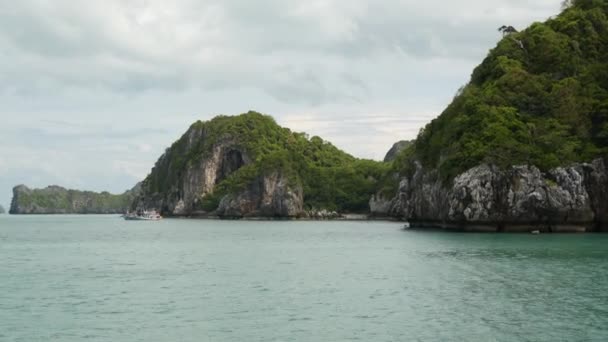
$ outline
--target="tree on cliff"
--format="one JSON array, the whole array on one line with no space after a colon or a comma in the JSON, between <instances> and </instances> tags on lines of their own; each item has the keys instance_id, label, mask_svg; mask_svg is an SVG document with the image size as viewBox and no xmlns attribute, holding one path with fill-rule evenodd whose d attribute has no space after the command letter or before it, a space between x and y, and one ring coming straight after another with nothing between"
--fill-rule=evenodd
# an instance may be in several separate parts
<instances>
[{"instance_id":1,"label":"tree on cliff","mask_svg":"<svg viewBox=\"0 0 608 342\"><path fill-rule=\"evenodd\" d=\"M508 26L504 25L499 28L498 27L498 31L502 33L504 37L505 36L506 36L513 33L517 33L518 31L512 26Z\"/></svg>"},{"instance_id":2,"label":"tree on cliff","mask_svg":"<svg viewBox=\"0 0 608 342\"><path fill-rule=\"evenodd\" d=\"M574 4L574 0L563 0L561 6L562 10L565 10L573 6Z\"/></svg>"}]
</instances>

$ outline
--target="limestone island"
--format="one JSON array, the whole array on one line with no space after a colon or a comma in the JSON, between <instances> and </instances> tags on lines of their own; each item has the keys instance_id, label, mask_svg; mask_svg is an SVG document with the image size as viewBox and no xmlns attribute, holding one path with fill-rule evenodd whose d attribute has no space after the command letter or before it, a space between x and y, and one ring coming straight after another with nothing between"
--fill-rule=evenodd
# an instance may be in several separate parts
<instances>
[{"instance_id":1,"label":"limestone island","mask_svg":"<svg viewBox=\"0 0 608 342\"><path fill-rule=\"evenodd\" d=\"M116 195L105 192L98 193L89 191L69 190L59 186L49 186L43 189L31 189L22 184L13 188L13 196L9 213L14 215L33 214L114 214L123 213L133 200L139 188L139 185L121 194Z\"/></svg>"}]
</instances>

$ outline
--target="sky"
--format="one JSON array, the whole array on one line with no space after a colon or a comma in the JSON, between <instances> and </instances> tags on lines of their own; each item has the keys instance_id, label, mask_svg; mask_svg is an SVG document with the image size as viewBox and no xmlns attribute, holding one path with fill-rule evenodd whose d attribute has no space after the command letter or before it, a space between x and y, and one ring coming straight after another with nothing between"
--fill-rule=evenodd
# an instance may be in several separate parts
<instances>
[{"instance_id":1,"label":"sky","mask_svg":"<svg viewBox=\"0 0 608 342\"><path fill-rule=\"evenodd\" d=\"M274 116L278 123L293 130L318 135L357 157L380 160L395 141L415 138L419 130L442 111L500 37L497 27L507 24L522 29L536 21L543 21L559 12L561 0L475 0L471 1L413 0L119 0L90 1L70 0L0 0L0 205L9 208L13 186L22 183L34 188L55 184L71 188L120 193L142 180L165 149L196 120L207 120L218 114L232 115L254 110Z\"/></svg>"}]
</instances>

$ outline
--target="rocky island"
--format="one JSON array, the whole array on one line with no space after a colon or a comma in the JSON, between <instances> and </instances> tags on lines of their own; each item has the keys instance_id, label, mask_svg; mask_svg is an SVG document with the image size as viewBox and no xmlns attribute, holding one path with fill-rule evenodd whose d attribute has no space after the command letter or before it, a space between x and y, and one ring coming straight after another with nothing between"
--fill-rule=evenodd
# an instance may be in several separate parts
<instances>
[{"instance_id":1,"label":"rocky island","mask_svg":"<svg viewBox=\"0 0 608 342\"><path fill-rule=\"evenodd\" d=\"M139 189L139 185L132 189L122 194L116 195L105 192L98 193L89 191L70 190L57 186L50 186L43 189L31 189L23 185L20 185L13 188L13 196L9 213L12 214L110 214L123 213L129 206Z\"/></svg>"},{"instance_id":2,"label":"rocky island","mask_svg":"<svg viewBox=\"0 0 608 342\"><path fill-rule=\"evenodd\" d=\"M4 207L0 205L0 214L4 214L5 212L5 211Z\"/></svg>"},{"instance_id":3,"label":"rocky island","mask_svg":"<svg viewBox=\"0 0 608 342\"><path fill-rule=\"evenodd\" d=\"M369 199L382 184L382 180L389 168L389 164L368 160L357 159L318 137L309 138L306 134L293 132L278 125L271 117L255 112L248 112L237 117L220 116L206 122L196 122L159 159L148 177L143 181L140 195L133 204L132 208L158 208L165 216L212 216L231 218L249 217L288 218L310 217L317 218L331 218L340 213L367 213Z\"/></svg>"},{"instance_id":4,"label":"rocky island","mask_svg":"<svg viewBox=\"0 0 608 342\"><path fill-rule=\"evenodd\" d=\"M396 193L379 193L370 201L371 211L376 214L403 217L418 224L468 230L499 231L608 231L608 180L606 168L608 149L608 42L608 3L601 1L579 1L566 2L564 12L544 23L535 23L522 32L512 29L503 32L505 36L473 72L470 82L462 88L446 110L422 130L415 142L396 157L392 167L399 184Z\"/></svg>"}]
</instances>

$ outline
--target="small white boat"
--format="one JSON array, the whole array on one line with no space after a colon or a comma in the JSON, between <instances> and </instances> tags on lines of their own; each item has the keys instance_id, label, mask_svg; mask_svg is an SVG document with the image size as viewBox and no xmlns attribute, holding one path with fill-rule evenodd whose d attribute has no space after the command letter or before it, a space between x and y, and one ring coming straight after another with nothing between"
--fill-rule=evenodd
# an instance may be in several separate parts
<instances>
[{"instance_id":1,"label":"small white boat","mask_svg":"<svg viewBox=\"0 0 608 342\"><path fill-rule=\"evenodd\" d=\"M531 234L535 235L539 235L541 234L540 230L534 230L530 232L532 233Z\"/></svg>"},{"instance_id":2,"label":"small white boat","mask_svg":"<svg viewBox=\"0 0 608 342\"><path fill-rule=\"evenodd\" d=\"M405 230L410 229L411 227L410 223L409 222L405 222L403 228Z\"/></svg>"},{"instance_id":3,"label":"small white boat","mask_svg":"<svg viewBox=\"0 0 608 342\"><path fill-rule=\"evenodd\" d=\"M125 220L142 221L158 221L162 219L162 217L160 214L153 210L154 211L142 211L134 213L128 213L124 215L123 216Z\"/></svg>"}]
</instances>

